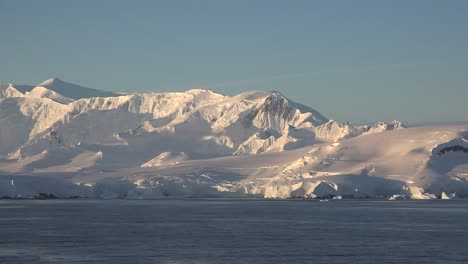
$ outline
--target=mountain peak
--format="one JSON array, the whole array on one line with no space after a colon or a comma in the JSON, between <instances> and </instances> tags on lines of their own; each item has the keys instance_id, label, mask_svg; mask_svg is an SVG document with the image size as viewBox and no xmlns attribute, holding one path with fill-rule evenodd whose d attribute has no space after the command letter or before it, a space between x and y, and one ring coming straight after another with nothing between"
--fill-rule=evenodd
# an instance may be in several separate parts
<instances>
[{"instance_id":1,"label":"mountain peak","mask_svg":"<svg viewBox=\"0 0 468 264\"><path fill-rule=\"evenodd\" d=\"M213 91L211 90L199 88L193 88L188 90L185 92L192 93L206 93L208 92L213 93Z\"/></svg>"},{"instance_id":2,"label":"mountain peak","mask_svg":"<svg viewBox=\"0 0 468 264\"><path fill-rule=\"evenodd\" d=\"M211 90L198 88L192 88L194 89L190 89L186 91L185 92L185 93L194 94L212 94L221 95Z\"/></svg>"},{"instance_id":3,"label":"mountain peak","mask_svg":"<svg viewBox=\"0 0 468 264\"><path fill-rule=\"evenodd\" d=\"M38 86L44 87L57 93L65 97L77 100L82 98L99 97L108 97L119 96L114 93L109 91L105 91L89 88L74 84L64 81L56 77L52 77L42 82Z\"/></svg>"},{"instance_id":4,"label":"mountain peak","mask_svg":"<svg viewBox=\"0 0 468 264\"><path fill-rule=\"evenodd\" d=\"M38 86L42 86L45 87L59 83L63 83L63 81L57 77L52 77L40 83Z\"/></svg>"},{"instance_id":5,"label":"mountain peak","mask_svg":"<svg viewBox=\"0 0 468 264\"><path fill-rule=\"evenodd\" d=\"M0 89L0 98L7 97L23 97L24 95L24 94L17 90L13 85L14 84L10 84L6 87L1 86Z\"/></svg>"}]
</instances>

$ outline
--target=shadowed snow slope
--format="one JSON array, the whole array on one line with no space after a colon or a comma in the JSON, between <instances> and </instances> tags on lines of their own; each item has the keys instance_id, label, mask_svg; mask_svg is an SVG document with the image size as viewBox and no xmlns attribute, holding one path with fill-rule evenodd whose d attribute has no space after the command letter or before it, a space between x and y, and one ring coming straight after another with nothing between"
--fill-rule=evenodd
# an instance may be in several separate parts
<instances>
[{"instance_id":1,"label":"shadowed snow slope","mask_svg":"<svg viewBox=\"0 0 468 264\"><path fill-rule=\"evenodd\" d=\"M229 97L207 90L198 89L174 93L135 93L118 95L75 85L53 78L35 87L17 89L12 85L0 89L0 163L1 181L0 195L29 195L39 188L28 187L28 177L21 177L21 185L14 184L15 177L32 176L30 184L36 184L39 179L56 183L62 181L55 193L63 196L80 194L92 197L115 198L154 198L171 196L202 197L250 196L272 198L304 197L308 198L342 196L347 197L365 197L432 198L445 193L445 197L468 196L467 177L467 126L442 126L406 128L398 121L388 123L382 122L372 126L356 126L330 121L311 108L294 103L278 92L252 91ZM44 187L43 191L54 192L54 188Z\"/></svg>"}]
</instances>

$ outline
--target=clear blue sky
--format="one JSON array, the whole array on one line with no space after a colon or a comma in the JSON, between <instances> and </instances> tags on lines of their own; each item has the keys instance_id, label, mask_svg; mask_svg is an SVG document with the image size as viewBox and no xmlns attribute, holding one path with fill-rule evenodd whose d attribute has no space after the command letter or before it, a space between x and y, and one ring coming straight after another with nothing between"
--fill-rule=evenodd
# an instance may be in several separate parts
<instances>
[{"instance_id":1,"label":"clear blue sky","mask_svg":"<svg viewBox=\"0 0 468 264\"><path fill-rule=\"evenodd\" d=\"M74 83L98 89L117 91L148 91L155 92L207 88L228 95L247 90L277 90L294 100L313 107L329 118L357 123L396 119L412 123L435 122L468 121L468 0L458 0L316 1L235 0L191 1L40 1L0 0L0 81L17 83L36 84L52 76Z\"/></svg>"}]
</instances>

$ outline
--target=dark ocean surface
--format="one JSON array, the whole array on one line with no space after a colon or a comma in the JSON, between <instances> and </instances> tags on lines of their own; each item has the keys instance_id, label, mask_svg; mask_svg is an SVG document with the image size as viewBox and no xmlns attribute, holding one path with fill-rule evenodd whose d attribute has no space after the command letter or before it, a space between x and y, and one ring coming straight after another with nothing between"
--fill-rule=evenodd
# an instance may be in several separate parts
<instances>
[{"instance_id":1,"label":"dark ocean surface","mask_svg":"<svg viewBox=\"0 0 468 264\"><path fill-rule=\"evenodd\" d=\"M0 200L0 263L225 263L454 263L468 263L468 201L405 201L333 200L322 202L314 200L217 200L134 200Z\"/></svg>"}]
</instances>

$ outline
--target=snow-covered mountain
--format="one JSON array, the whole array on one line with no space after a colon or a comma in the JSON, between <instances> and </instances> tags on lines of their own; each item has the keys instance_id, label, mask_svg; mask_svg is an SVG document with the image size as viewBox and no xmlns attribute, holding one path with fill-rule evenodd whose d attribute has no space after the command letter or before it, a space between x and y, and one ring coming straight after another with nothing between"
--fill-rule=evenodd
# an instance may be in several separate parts
<instances>
[{"instance_id":1,"label":"snow-covered mountain","mask_svg":"<svg viewBox=\"0 0 468 264\"><path fill-rule=\"evenodd\" d=\"M439 188L438 191L464 193L467 158L465 151L468 127L406 128L398 121L378 123L372 126L356 126L329 120L313 109L293 102L278 92L256 91L227 96L207 90L197 89L174 93L140 93L118 94L87 88L52 78L36 86L14 85L0 88L0 173L0 195L33 195L39 192L50 192L62 196L139 197L148 198L164 196L255 196L276 198L299 197L312 197L328 195L371 196L428 197L421 188ZM455 155L456 163L444 155ZM450 188L442 187L441 182L448 183Z\"/></svg>"}]
</instances>

